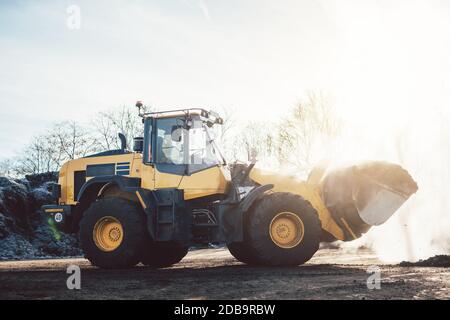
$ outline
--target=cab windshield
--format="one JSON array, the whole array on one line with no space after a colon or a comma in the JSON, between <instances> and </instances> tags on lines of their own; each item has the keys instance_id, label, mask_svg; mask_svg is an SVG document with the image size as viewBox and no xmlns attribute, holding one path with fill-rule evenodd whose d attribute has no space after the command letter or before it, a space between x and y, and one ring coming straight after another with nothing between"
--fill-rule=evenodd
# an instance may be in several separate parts
<instances>
[{"instance_id":1,"label":"cab windshield","mask_svg":"<svg viewBox=\"0 0 450 320\"><path fill-rule=\"evenodd\" d=\"M195 171L226 163L214 141L214 137L205 123L197 116L189 119L181 118L162 118L156 120L155 141L155 147L154 162L158 164L189 165L190 171Z\"/></svg>"},{"instance_id":2,"label":"cab windshield","mask_svg":"<svg viewBox=\"0 0 450 320\"><path fill-rule=\"evenodd\" d=\"M204 122L199 119L193 121L192 126L188 129L189 139L189 155L190 165L199 166L208 166L221 164L225 164L225 161L222 156L214 140L213 133L209 129Z\"/></svg>"}]
</instances>

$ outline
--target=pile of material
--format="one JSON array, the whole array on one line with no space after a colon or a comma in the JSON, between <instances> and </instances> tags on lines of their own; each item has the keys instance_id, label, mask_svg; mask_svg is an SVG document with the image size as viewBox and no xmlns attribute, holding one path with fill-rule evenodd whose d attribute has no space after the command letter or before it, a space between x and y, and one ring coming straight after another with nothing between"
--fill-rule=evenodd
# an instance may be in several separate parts
<instances>
[{"instance_id":1,"label":"pile of material","mask_svg":"<svg viewBox=\"0 0 450 320\"><path fill-rule=\"evenodd\" d=\"M51 197L50 190L57 178L57 173L46 173L48 174L31 175L27 176L23 179L13 179L5 177L0 177L0 260L8 260L76 256L82 255L76 240L73 236L57 233L49 226L46 218L40 210L41 205L51 202Z\"/></svg>"},{"instance_id":2,"label":"pile of material","mask_svg":"<svg viewBox=\"0 0 450 320\"><path fill-rule=\"evenodd\" d=\"M416 262L412 262L404 261L399 264L400 266L407 267L419 266L420 267L450 267L450 256L448 255L437 255L435 256L434 256L424 260L420 260Z\"/></svg>"}]
</instances>

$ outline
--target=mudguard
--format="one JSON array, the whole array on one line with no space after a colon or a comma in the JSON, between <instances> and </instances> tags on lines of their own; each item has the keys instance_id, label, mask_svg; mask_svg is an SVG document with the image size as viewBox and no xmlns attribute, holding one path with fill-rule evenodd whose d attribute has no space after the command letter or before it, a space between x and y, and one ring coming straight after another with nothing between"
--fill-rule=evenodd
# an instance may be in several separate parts
<instances>
[{"instance_id":1,"label":"mudguard","mask_svg":"<svg viewBox=\"0 0 450 320\"><path fill-rule=\"evenodd\" d=\"M243 241L244 227L244 217L245 213L249 210L253 203L261 198L265 193L273 188L273 184L267 184L255 188L250 191L238 204L237 209L231 209L234 213L226 214L224 216L226 221L226 225L232 227L224 230L226 241L227 243L234 242L238 242Z\"/></svg>"},{"instance_id":2,"label":"mudguard","mask_svg":"<svg viewBox=\"0 0 450 320\"><path fill-rule=\"evenodd\" d=\"M107 183L114 183L123 191L127 192L134 193L140 188L141 180L140 178L133 178L116 175L110 175L106 176L101 176L92 178L85 182L78 193L77 200L79 203L85 195L86 191L93 187L99 191L101 187Z\"/></svg>"},{"instance_id":3,"label":"mudguard","mask_svg":"<svg viewBox=\"0 0 450 320\"><path fill-rule=\"evenodd\" d=\"M239 204L239 210L242 212L246 212L256 200L258 200L266 191L270 190L275 186L272 184L266 184L268 185L263 185L255 188L250 191L242 200Z\"/></svg>"}]
</instances>

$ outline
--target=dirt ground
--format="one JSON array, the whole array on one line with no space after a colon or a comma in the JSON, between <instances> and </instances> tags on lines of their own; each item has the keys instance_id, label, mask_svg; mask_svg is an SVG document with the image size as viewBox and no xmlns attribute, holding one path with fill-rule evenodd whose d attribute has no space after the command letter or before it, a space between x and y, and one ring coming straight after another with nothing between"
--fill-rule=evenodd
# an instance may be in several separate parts
<instances>
[{"instance_id":1,"label":"dirt ground","mask_svg":"<svg viewBox=\"0 0 450 320\"><path fill-rule=\"evenodd\" d=\"M193 251L180 263L170 268L157 270L141 266L128 270L101 270L91 266L86 259L66 259L0 262L0 299L437 299L450 299L450 268L410 267L382 264L372 252L345 253L341 250L325 249L320 250L311 261L302 266L286 268L261 268L249 267L238 262L230 255L227 249L207 249ZM71 263L81 267L81 290L68 290L66 284L67 276L66 269ZM370 265L378 265L381 272L380 289L368 290L367 280L370 275L367 270Z\"/></svg>"}]
</instances>

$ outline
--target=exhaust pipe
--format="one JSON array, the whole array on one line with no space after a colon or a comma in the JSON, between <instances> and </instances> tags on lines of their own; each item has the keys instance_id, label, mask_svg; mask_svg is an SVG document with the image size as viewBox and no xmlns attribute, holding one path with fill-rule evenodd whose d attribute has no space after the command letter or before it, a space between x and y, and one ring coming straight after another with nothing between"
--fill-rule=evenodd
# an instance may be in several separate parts
<instances>
[{"instance_id":1,"label":"exhaust pipe","mask_svg":"<svg viewBox=\"0 0 450 320\"><path fill-rule=\"evenodd\" d=\"M319 183L319 188L322 199L336 222L345 230L345 240L349 241L358 238L372 227L380 225L387 221L403 204L408 198L418 190L418 186L407 171L398 165L386 162L376 161L372 161L330 171L325 173Z\"/></svg>"}]
</instances>

